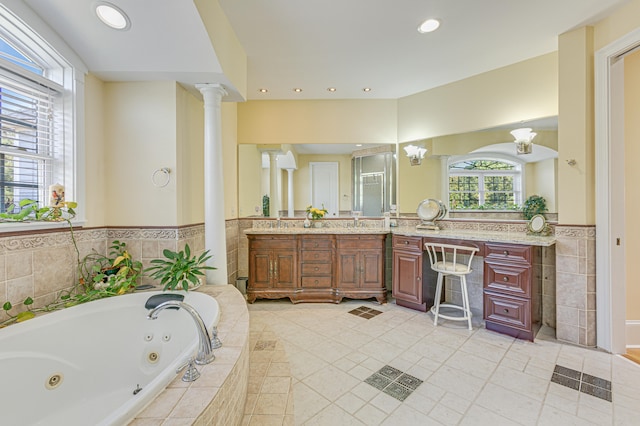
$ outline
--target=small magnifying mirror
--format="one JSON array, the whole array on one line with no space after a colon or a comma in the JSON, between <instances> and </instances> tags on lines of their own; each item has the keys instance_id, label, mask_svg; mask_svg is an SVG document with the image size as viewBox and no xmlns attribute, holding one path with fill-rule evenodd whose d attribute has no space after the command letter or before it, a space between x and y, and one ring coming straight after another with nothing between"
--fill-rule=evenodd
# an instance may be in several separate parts
<instances>
[{"instance_id":1,"label":"small magnifying mirror","mask_svg":"<svg viewBox=\"0 0 640 426\"><path fill-rule=\"evenodd\" d=\"M546 220L544 216L539 214L532 217L529 222L528 227L530 233L534 233L538 234L544 232L546 228Z\"/></svg>"}]
</instances>

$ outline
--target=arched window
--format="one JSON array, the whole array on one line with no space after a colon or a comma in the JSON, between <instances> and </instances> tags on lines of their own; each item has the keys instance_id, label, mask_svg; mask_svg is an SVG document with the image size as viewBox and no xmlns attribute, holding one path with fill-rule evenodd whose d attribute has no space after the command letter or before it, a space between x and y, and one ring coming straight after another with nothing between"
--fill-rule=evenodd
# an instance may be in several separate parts
<instances>
[{"instance_id":1,"label":"arched window","mask_svg":"<svg viewBox=\"0 0 640 426\"><path fill-rule=\"evenodd\" d=\"M70 63L60 56L54 48L6 8L0 5L0 211L5 212L13 207L17 212L20 201L27 198L37 200L41 206L48 203L47 189L50 184L59 183L65 186L68 201L75 198L75 125L76 91L74 70Z\"/></svg>"},{"instance_id":2,"label":"arched window","mask_svg":"<svg viewBox=\"0 0 640 426\"><path fill-rule=\"evenodd\" d=\"M481 158L475 157L458 157L450 161L448 167L448 175L449 209L454 210L515 210L522 203L523 185L523 168L521 163L504 159L488 158Z\"/></svg>"}]
</instances>

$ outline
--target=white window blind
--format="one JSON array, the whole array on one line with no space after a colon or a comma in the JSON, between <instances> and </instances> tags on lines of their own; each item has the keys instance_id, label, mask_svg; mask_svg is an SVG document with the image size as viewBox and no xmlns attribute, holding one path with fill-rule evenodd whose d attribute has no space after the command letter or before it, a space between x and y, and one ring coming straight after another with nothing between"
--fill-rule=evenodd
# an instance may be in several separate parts
<instances>
[{"instance_id":1,"label":"white window blind","mask_svg":"<svg viewBox=\"0 0 640 426\"><path fill-rule=\"evenodd\" d=\"M0 210L4 212L11 205L17 206L21 200L27 198L39 201L45 201L45 186L51 183L56 154L56 133L61 124L53 110L58 96L57 91L37 81L24 77L5 67L0 67L0 198L2 202Z\"/></svg>"}]
</instances>

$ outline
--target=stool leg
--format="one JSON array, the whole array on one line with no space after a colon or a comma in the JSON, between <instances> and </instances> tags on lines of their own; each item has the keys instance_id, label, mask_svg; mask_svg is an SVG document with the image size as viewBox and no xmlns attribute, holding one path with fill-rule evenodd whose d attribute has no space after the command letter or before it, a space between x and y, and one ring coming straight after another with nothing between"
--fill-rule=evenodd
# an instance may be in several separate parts
<instances>
[{"instance_id":1,"label":"stool leg","mask_svg":"<svg viewBox=\"0 0 640 426\"><path fill-rule=\"evenodd\" d=\"M443 275L442 273L438 273L436 289L435 295L434 306L435 309L433 313L434 313L434 326L437 326L440 304L441 295L443 282Z\"/></svg>"},{"instance_id":2,"label":"stool leg","mask_svg":"<svg viewBox=\"0 0 640 426\"><path fill-rule=\"evenodd\" d=\"M463 303L464 315L466 316L468 323L468 330L472 330L471 316L471 312L470 310L468 294L466 282L466 276L461 274L460 278Z\"/></svg>"}]
</instances>

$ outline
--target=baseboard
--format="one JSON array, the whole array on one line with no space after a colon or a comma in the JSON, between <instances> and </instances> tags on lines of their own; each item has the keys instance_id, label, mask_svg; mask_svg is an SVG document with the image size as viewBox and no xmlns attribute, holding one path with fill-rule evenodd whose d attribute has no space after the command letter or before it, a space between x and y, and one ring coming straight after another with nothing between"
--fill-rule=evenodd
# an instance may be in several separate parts
<instances>
[{"instance_id":1,"label":"baseboard","mask_svg":"<svg viewBox=\"0 0 640 426\"><path fill-rule=\"evenodd\" d=\"M626 320L626 348L640 348L640 320Z\"/></svg>"}]
</instances>

